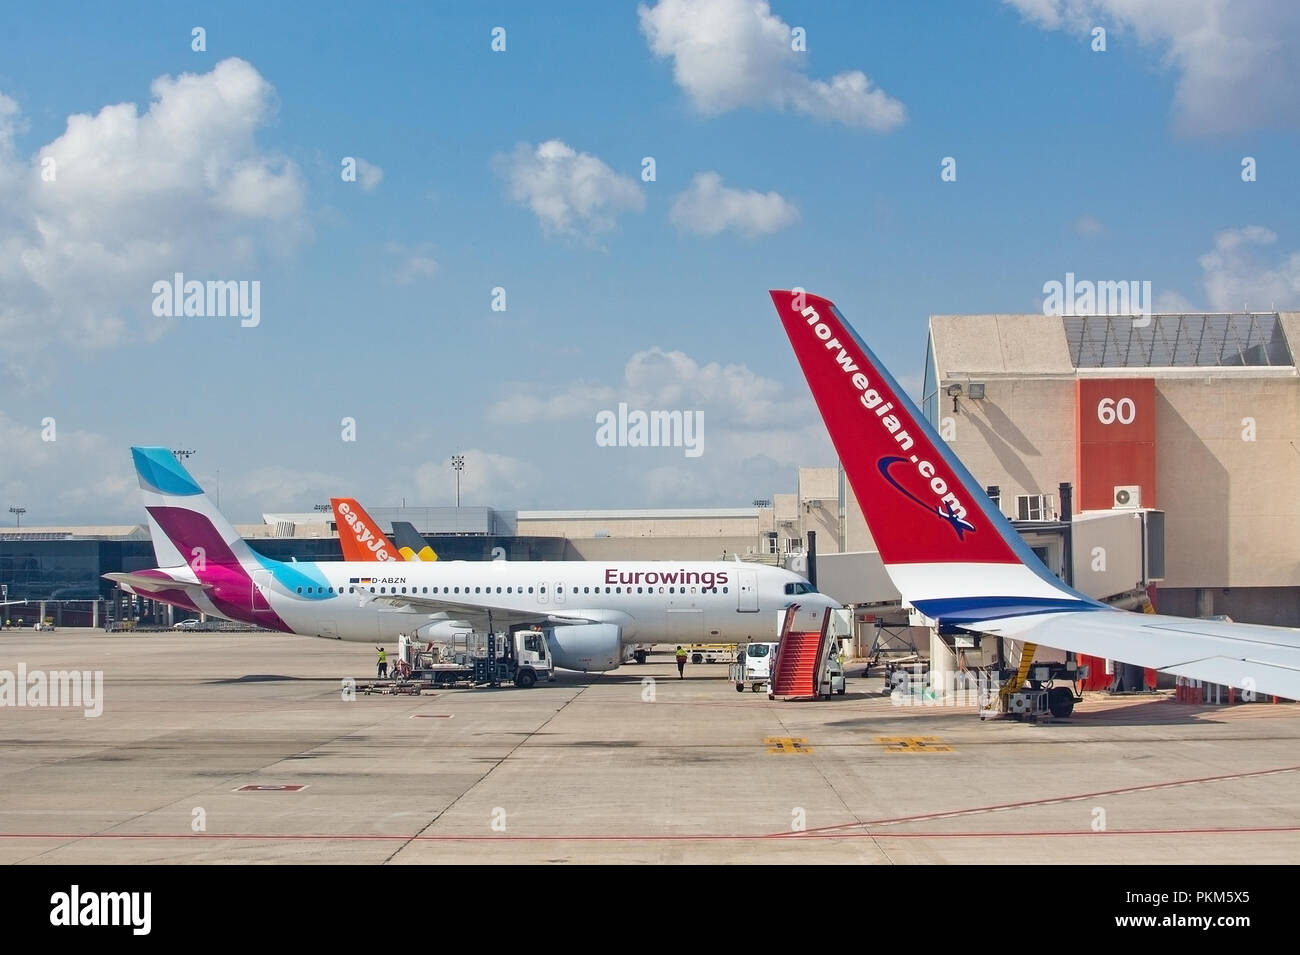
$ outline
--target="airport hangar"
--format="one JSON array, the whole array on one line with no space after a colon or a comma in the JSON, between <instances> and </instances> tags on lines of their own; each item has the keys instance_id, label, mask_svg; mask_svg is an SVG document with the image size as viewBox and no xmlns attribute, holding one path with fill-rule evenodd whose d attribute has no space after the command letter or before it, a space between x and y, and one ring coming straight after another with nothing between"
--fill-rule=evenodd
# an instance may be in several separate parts
<instances>
[{"instance_id":1,"label":"airport hangar","mask_svg":"<svg viewBox=\"0 0 1300 955\"><path fill-rule=\"evenodd\" d=\"M1089 595L1134 607L1153 599L1161 612L1189 616L1227 615L1238 621L1300 627L1300 385L1292 343L1300 343L1300 312L1148 316L936 315L930 319L921 404L928 418L1052 570ZM857 649L864 653L881 625L906 643L921 635L904 631L898 595L885 575L856 499L838 467L800 467L797 491L735 508L500 511L485 507L369 507L385 531L395 519L411 521L443 559L714 559L725 556L805 568L810 531L816 535L818 588L859 609ZM14 599L46 600L57 623L97 625L116 593L101 573L153 566L147 529L134 527L31 527L0 532L0 578ZM256 550L277 559L340 559L331 514L320 504L313 513L264 515L262 524L236 526ZM1062 513L1062 492L1073 497L1068 513Z\"/></svg>"}]
</instances>

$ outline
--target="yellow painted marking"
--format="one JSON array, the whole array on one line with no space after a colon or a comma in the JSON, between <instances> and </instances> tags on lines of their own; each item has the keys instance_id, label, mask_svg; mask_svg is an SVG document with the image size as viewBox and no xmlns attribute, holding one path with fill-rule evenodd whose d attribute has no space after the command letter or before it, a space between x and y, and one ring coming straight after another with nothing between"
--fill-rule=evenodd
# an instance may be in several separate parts
<instances>
[{"instance_id":1,"label":"yellow painted marking","mask_svg":"<svg viewBox=\"0 0 1300 955\"><path fill-rule=\"evenodd\" d=\"M763 742L768 745L768 752L773 754L792 753L800 753L805 754L814 752L814 748L808 746L806 738L778 737L766 737Z\"/></svg>"},{"instance_id":2,"label":"yellow painted marking","mask_svg":"<svg viewBox=\"0 0 1300 955\"><path fill-rule=\"evenodd\" d=\"M885 752L952 752L952 746L940 744L939 737L927 736L922 737L912 736L902 736L898 737L875 737L876 742L886 744Z\"/></svg>"}]
</instances>

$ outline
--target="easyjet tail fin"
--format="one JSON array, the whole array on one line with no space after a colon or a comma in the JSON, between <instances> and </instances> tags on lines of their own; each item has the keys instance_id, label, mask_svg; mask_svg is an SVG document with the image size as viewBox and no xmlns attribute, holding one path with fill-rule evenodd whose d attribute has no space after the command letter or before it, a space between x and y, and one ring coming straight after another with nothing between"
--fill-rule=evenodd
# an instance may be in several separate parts
<instances>
[{"instance_id":1,"label":"easyjet tail fin","mask_svg":"<svg viewBox=\"0 0 1300 955\"><path fill-rule=\"evenodd\" d=\"M344 560L356 562L402 561L399 552L382 532L377 524L354 498L331 498L331 503L335 516Z\"/></svg>"}]
</instances>

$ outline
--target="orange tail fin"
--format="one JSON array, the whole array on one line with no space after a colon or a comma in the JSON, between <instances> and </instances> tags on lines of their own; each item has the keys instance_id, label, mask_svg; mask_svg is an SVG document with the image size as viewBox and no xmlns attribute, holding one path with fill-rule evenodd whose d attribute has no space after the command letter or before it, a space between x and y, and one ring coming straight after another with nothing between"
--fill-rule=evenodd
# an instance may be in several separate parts
<instances>
[{"instance_id":1,"label":"orange tail fin","mask_svg":"<svg viewBox=\"0 0 1300 955\"><path fill-rule=\"evenodd\" d=\"M353 498L330 498L336 521L345 561L401 561L402 558L389 540L379 529L377 524Z\"/></svg>"}]
</instances>

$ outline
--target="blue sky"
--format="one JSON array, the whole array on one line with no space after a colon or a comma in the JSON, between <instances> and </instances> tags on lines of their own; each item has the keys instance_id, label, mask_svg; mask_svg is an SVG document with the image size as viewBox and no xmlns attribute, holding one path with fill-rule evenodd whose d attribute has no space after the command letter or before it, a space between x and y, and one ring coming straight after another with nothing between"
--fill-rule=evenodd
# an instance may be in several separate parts
<instances>
[{"instance_id":1,"label":"blue sky","mask_svg":"<svg viewBox=\"0 0 1300 955\"><path fill-rule=\"evenodd\" d=\"M9 11L0 51L0 359L0 503L27 506L29 524L138 521L128 443L197 448L190 465L237 521L350 493L371 504L452 502L451 453L468 454L464 501L506 508L734 505L795 488L796 467L834 461L765 290L799 284L832 298L904 383L919 384L929 314L1040 311L1043 283L1065 276L1151 280L1157 305L1170 309L1300 308L1296 163L1300 20L1287 3L1247 0L1206 27L1211 1L1031 0L894 4L666 0L626 4L384 4L381 16L352 4L274 5L23 5ZM190 278L261 282L261 324L247 329L230 317L155 317L151 284L178 271ZM704 450L597 447L595 415L623 401L636 408L703 412ZM356 156L383 173L378 182L342 182L341 159ZM806 30L806 52L771 38L789 26ZM1258 181L1242 182L1242 157L1257 159ZM940 181L945 156L957 159L957 181ZM1107 28L1105 53L1090 49L1095 25ZM206 52L191 50L192 27L206 29ZM833 78L861 73L865 84L839 89ZM656 181L641 181L644 156L655 157ZM493 288L505 288L506 311L491 310ZM356 419L356 441L342 440L343 418ZM56 180L41 179L44 157L56 159ZM505 28L505 52L490 49L496 26ZM716 173L712 192L694 177Z\"/></svg>"}]
</instances>

